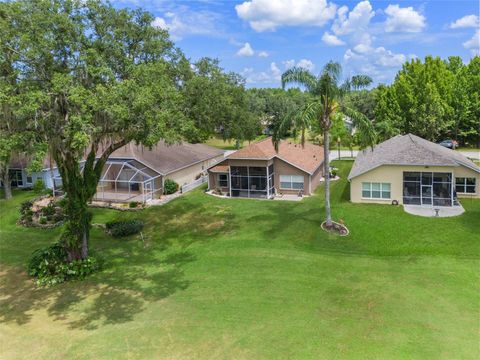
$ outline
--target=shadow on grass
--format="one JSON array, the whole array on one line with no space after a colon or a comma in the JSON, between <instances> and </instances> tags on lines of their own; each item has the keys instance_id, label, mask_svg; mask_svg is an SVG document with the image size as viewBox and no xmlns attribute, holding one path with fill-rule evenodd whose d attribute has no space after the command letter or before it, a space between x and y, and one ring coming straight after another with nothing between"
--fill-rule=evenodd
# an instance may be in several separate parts
<instances>
[{"instance_id":1,"label":"shadow on grass","mask_svg":"<svg viewBox=\"0 0 480 360\"><path fill-rule=\"evenodd\" d=\"M45 309L48 315L57 321L64 321L70 328L92 330L104 325L131 322L137 314L141 313L149 302L159 301L187 288L192 283L185 274L184 268L187 264L196 261L196 257L187 248L195 242L205 242L218 235L230 231L234 225L234 220L229 212L223 212L215 207L206 208L203 203L175 201L162 208L151 209L135 215L144 219L146 225L144 235L121 239L108 238L99 228L92 231L92 249L101 254L106 260L105 268L100 272L82 281L77 281L44 288L37 287L21 268L13 266L3 266L0 275L0 321L24 324L30 322L33 312ZM124 214L114 214L118 218L124 217Z\"/></svg>"}]
</instances>

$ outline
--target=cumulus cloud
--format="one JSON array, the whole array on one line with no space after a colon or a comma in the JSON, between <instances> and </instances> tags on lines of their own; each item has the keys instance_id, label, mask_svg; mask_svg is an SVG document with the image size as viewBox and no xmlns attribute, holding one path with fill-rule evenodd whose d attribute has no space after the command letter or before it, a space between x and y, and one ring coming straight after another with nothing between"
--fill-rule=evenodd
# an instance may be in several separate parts
<instances>
[{"instance_id":1,"label":"cumulus cloud","mask_svg":"<svg viewBox=\"0 0 480 360\"><path fill-rule=\"evenodd\" d=\"M355 6L349 14L347 6L342 6L338 11L338 16L335 20L332 26L332 31L337 35L342 35L349 34L355 32L360 32L364 30L369 26L370 20L375 14L369 1L362 1Z\"/></svg>"},{"instance_id":2,"label":"cumulus cloud","mask_svg":"<svg viewBox=\"0 0 480 360\"><path fill-rule=\"evenodd\" d=\"M237 14L243 20L248 22L252 29L258 32L269 31L273 31L282 26L322 26L335 17L336 9L336 5L325 0L277 0L273 1L267 0L249 0L235 6Z\"/></svg>"},{"instance_id":3,"label":"cumulus cloud","mask_svg":"<svg viewBox=\"0 0 480 360\"><path fill-rule=\"evenodd\" d=\"M326 44L330 46L338 46L345 45L345 42L340 39L336 36L328 32L325 32L322 37L322 41Z\"/></svg>"},{"instance_id":4,"label":"cumulus cloud","mask_svg":"<svg viewBox=\"0 0 480 360\"><path fill-rule=\"evenodd\" d=\"M305 59L301 59L297 64L296 66L299 67L306 69L310 71L313 71L315 67L315 66L311 60Z\"/></svg>"},{"instance_id":5,"label":"cumulus cloud","mask_svg":"<svg viewBox=\"0 0 480 360\"><path fill-rule=\"evenodd\" d=\"M259 57L261 57L265 58L269 56L268 52L266 51L260 51L258 54Z\"/></svg>"},{"instance_id":6,"label":"cumulus cloud","mask_svg":"<svg viewBox=\"0 0 480 360\"><path fill-rule=\"evenodd\" d=\"M389 5L385 10L385 14L387 15L387 19L385 23L385 28L386 32L421 32L425 28L426 24L426 18L421 14L415 10L411 7L402 8L398 5Z\"/></svg>"},{"instance_id":7,"label":"cumulus cloud","mask_svg":"<svg viewBox=\"0 0 480 360\"><path fill-rule=\"evenodd\" d=\"M472 55L480 55L480 29L478 29L475 33L472 38L463 43L463 45L466 49L470 49Z\"/></svg>"},{"instance_id":8,"label":"cumulus cloud","mask_svg":"<svg viewBox=\"0 0 480 360\"><path fill-rule=\"evenodd\" d=\"M236 54L238 56L247 56L245 57L253 56L255 52L254 51L250 44L247 42L246 42L243 47L240 48Z\"/></svg>"},{"instance_id":9,"label":"cumulus cloud","mask_svg":"<svg viewBox=\"0 0 480 360\"><path fill-rule=\"evenodd\" d=\"M452 29L463 28L469 28L473 27L474 28L479 26L479 17L475 15L468 15L461 18L456 20L456 21L451 23L449 27Z\"/></svg>"},{"instance_id":10,"label":"cumulus cloud","mask_svg":"<svg viewBox=\"0 0 480 360\"><path fill-rule=\"evenodd\" d=\"M268 71L256 71L252 68L244 68L241 74L245 79L248 84L280 84L282 72L275 62L271 62Z\"/></svg>"},{"instance_id":11,"label":"cumulus cloud","mask_svg":"<svg viewBox=\"0 0 480 360\"><path fill-rule=\"evenodd\" d=\"M185 7L181 7L175 12L167 12L161 17L157 17L153 20L152 25L168 31L173 40L180 40L189 35L217 35L223 32L217 27L220 15L209 11L196 11L194 12Z\"/></svg>"}]
</instances>

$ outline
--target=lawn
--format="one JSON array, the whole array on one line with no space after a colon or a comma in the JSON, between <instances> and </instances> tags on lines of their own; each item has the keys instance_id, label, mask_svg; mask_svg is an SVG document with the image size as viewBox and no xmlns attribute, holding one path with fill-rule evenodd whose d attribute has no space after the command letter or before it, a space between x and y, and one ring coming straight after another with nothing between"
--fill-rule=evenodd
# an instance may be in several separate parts
<instances>
[{"instance_id":1,"label":"lawn","mask_svg":"<svg viewBox=\"0 0 480 360\"><path fill-rule=\"evenodd\" d=\"M47 288L36 288L24 272L24 265L33 250L55 241L60 231L27 229L15 225L19 203L33 194L17 191L13 200L0 202L0 259L1 263L0 350L1 359L209 359L213 358L258 359L478 359L480 355L480 200L464 200L465 214L456 218L421 218L404 213L402 207L350 204L346 176L352 162L336 162L342 179L332 185L333 217L344 219L351 232L350 236L341 238L326 234L319 227L324 214L322 192L301 202L218 199L197 190L164 206L133 213L95 209L93 223L101 223L114 218L142 218L146 223L144 238L137 236L122 240L110 238L97 228L92 231L92 249L106 258L105 269L84 281Z\"/></svg>"}]
</instances>

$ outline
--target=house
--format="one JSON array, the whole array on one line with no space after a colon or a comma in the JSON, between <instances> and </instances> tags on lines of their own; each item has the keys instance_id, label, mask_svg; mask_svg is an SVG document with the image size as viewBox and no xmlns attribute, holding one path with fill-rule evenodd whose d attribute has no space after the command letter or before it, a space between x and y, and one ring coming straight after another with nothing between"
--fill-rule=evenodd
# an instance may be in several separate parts
<instances>
[{"instance_id":1,"label":"house","mask_svg":"<svg viewBox=\"0 0 480 360\"><path fill-rule=\"evenodd\" d=\"M229 155L223 161L209 169L209 190L218 190L231 197L271 198L279 194L310 195L319 184L323 173L323 149L319 146L307 143L303 146L290 141L283 140L279 142L278 153L274 147L271 136L263 140L256 142Z\"/></svg>"},{"instance_id":2,"label":"house","mask_svg":"<svg viewBox=\"0 0 480 360\"><path fill-rule=\"evenodd\" d=\"M112 153L105 165L97 188L96 199L121 202L136 201L144 202L155 198L159 198L163 192L163 184L166 179L174 180L181 186L193 184L204 177L208 168L224 159L224 151L202 144L194 144L184 143L172 145L167 145L161 141L150 149L130 143ZM42 180L48 188L57 189L61 186L61 178L55 164L51 166L48 158L44 159L43 170L30 174L25 170L28 163L26 158L18 157L12 161L10 173L12 181L12 186L21 187L28 187L33 185L38 179Z\"/></svg>"},{"instance_id":3,"label":"house","mask_svg":"<svg viewBox=\"0 0 480 360\"><path fill-rule=\"evenodd\" d=\"M380 203L389 204L395 201L400 204L434 206L451 206L456 205L456 197L467 197L480 198L479 184L480 178L480 167L458 152L446 148L411 134L399 135L373 147L360 151L349 174L351 201L357 203Z\"/></svg>"}]
</instances>

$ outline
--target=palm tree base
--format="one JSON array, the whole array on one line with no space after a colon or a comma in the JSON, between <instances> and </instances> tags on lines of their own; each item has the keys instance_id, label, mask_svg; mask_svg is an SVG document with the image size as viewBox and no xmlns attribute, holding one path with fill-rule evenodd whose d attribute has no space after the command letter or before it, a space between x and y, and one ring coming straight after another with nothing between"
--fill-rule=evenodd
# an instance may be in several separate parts
<instances>
[{"instance_id":1,"label":"palm tree base","mask_svg":"<svg viewBox=\"0 0 480 360\"><path fill-rule=\"evenodd\" d=\"M321 227L324 231L341 236L345 236L349 235L349 231L347 227L343 224L332 221L332 222L331 226L327 226L326 221L324 221L321 225Z\"/></svg>"}]
</instances>

